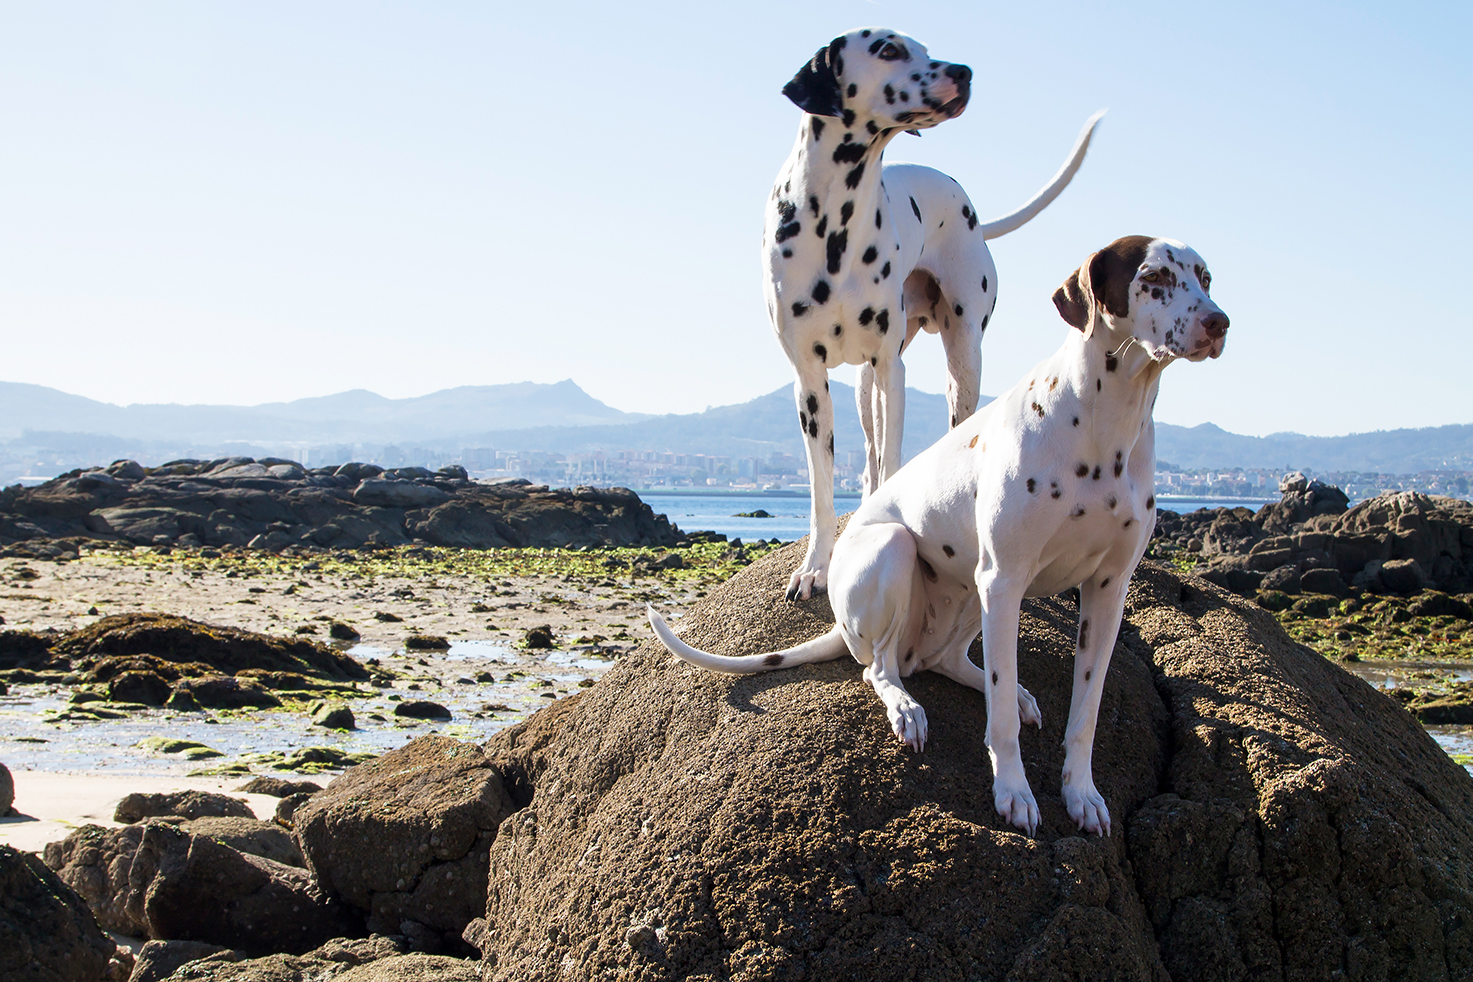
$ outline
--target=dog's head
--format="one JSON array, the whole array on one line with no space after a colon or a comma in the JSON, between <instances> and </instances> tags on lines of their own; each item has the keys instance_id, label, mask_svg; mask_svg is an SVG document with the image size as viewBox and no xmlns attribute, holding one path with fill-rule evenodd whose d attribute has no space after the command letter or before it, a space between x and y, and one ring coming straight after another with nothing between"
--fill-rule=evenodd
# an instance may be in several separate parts
<instances>
[{"instance_id":1,"label":"dog's head","mask_svg":"<svg viewBox=\"0 0 1473 982\"><path fill-rule=\"evenodd\" d=\"M1117 240L1089 257L1052 296L1055 305L1064 320L1090 337L1099 324L1122 345L1129 338L1137 342L1158 362L1182 357L1194 361L1221 356L1230 319L1209 296L1211 278L1204 261L1193 249L1176 240L1130 235Z\"/></svg>"},{"instance_id":2,"label":"dog's head","mask_svg":"<svg viewBox=\"0 0 1473 982\"><path fill-rule=\"evenodd\" d=\"M923 45L906 35L883 28L865 28L843 34L818 51L784 88L783 93L808 114L843 118L846 126L852 126L857 118L875 123L875 131L888 128L915 129L931 127L963 113L970 94L971 71L967 66L932 60Z\"/></svg>"}]
</instances>

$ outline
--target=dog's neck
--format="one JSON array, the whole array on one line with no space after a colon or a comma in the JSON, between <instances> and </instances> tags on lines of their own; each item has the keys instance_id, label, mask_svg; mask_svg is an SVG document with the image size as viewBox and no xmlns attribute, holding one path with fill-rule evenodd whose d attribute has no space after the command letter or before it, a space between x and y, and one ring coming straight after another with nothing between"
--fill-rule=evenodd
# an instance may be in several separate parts
<instances>
[{"instance_id":1,"label":"dog's neck","mask_svg":"<svg viewBox=\"0 0 1473 982\"><path fill-rule=\"evenodd\" d=\"M889 142L902 131L897 128L881 129L870 122L851 117L847 126L844 118L804 114L795 144L779 179L779 188L816 222L827 213L832 229L840 226L845 203L852 203L851 214L867 216L871 221L880 196L882 155Z\"/></svg>"},{"instance_id":2,"label":"dog's neck","mask_svg":"<svg viewBox=\"0 0 1473 982\"><path fill-rule=\"evenodd\" d=\"M1076 331L1065 343L1066 361L1071 367L1071 385L1075 388L1083 410L1081 425L1089 427L1086 437L1094 441L1102 451L1122 450L1127 464L1143 435L1150 429L1161 373L1167 363L1155 359L1126 333L1112 330L1102 321L1097 321L1089 335Z\"/></svg>"}]
</instances>

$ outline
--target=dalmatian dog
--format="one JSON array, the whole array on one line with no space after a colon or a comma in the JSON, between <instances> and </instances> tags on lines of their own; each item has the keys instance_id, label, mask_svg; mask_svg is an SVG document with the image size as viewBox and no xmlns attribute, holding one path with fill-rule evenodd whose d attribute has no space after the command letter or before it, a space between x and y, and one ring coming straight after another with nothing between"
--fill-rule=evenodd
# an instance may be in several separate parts
<instances>
[{"instance_id":1,"label":"dalmatian dog","mask_svg":"<svg viewBox=\"0 0 1473 982\"><path fill-rule=\"evenodd\" d=\"M1100 113L1088 121L1064 167L1035 198L1012 215L984 224L957 181L931 168L907 164L880 165L884 148L902 131L915 133L960 115L968 104L972 73L967 66L932 60L923 44L898 32L870 27L839 36L815 54L782 91L804 111L795 146L778 177L767 207L764 238L765 294L773 328L796 373L795 393L812 487L811 532L809 550L788 584L790 599L824 591L836 527L833 493L833 409L826 378L830 366L858 365L857 402L866 443L865 493L871 493L900 466L904 408L904 369L899 355L920 330L940 334L947 358L949 419L953 427L975 412L980 375L980 343L996 302L997 274L986 241L1021 226L1054 199L1069 182L1082 161Z\"/></svg>"},{"instance_id":2,"label":"dalmatian dog","mask_svg":"<svg viewBox=\"0 0 1473 982\"><path fill-rule=\"evenodd\" d=\"M671 652L689 663L718 672L750 673L853 654L884 705L896 737L919 752L928 737L926 713L904 688L903 678L926 668L985 693L996 809L1005 819L1032 836L1040 814L1024 772L1019 743L1021 722L1043 725L1037 702L1017 681L1017 646L1021 600L1080 587L1080 611L1062 780L1062 799L1078 827L1101 835L1111 831L1108 809L1092 778L1092 748L1103 686L1130 581L1155 525L1153 410L1163 369L1174 360L1199 361L1221 355L1230 320L1209 297L1210 276L1200 255L1177 240L1133 236L1117 240L1089 257L1053 295L1054 304L1072 330L1060 348L1008 391L915 458L865 500L834 547L829 592L837 624L828 634L784 651L742 656L711 655L683 643L651 607L652 629ZM967 650L981 631L984 666L976 667Z\"/></svg>"}]
</instances>

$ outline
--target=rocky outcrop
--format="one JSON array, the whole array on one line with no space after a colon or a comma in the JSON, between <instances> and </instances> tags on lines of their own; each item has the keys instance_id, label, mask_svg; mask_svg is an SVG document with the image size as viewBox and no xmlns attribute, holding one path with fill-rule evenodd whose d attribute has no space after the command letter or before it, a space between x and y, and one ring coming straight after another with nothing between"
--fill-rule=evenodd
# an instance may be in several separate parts
<instances>
[{"instance_id":1,"label":"rocky outcrop","mask_svg":"<svg viewBox=\"0 0 1473 982\"><path fill-rule=\"evenodd\" d=\"M14 780L9 770L4 764L0 762L0 817L5 817L12 814L15 795Z\"/></svg>"},{"instance_id":2,"label":"rocky outcrop","mask_svg":"<svg viewBox=\"0 0 1473 982\"><path fill-rule=\"evenodd\" d=\"M467 922L484 913L489 850L502 821L515 807L503 784L503 777L477 746L430 735L348 771L297 808L291 819L309 867L324 889L364 914L369 931L407 935L419 951L464 951L460 936Z\"/></svg>"},{"instance_id":3,"label":"rocky outcrop","mask_svg":"<svg viewBox=\"0 0 1473 982\"><path fill-rule=\"evenodd\" d=\"M131 936L149 937L149 923L145 907L146 895L156 871L156 863L151 859L133 868L148 825L136 824L111 829L87 824L60 841L47 844L43 855L46 865L85 901L103 929ZM228 817L205 817L179 823L179 830L191 836L202 836L240 853L257 856L286 866L303 867L301 852L290 835L277 825L250 818Z\"/></svg>"},{"instance_id":4,"label":"rocky outcrop","mask_svg":"<svg viewBox=\"0 0 1473 982\"><path fill-rule=\"evenodd\" d=\"M278 954L244 961L237 952L221 952L182 964L169 978L173 982L480 982L476 962L449 957L406 953L403 944L396 939L376 937L367 939L337 939L302 955ZM136 978L131 982L145 982Z\"/></svg>"},{"instance_id":5,"label":"rocky outcrop","mask_svg":"<svg viewBox=\"0 0 1473 982\"><path fill-rule=\"evenodd\" d=\"M10 982L101 982L106 977L117 946L104 934L86 905L35 856L0 844L0 977Z\"/></svg>"},{"instance_id":6,"label":"rocky outcrop","mask_svg":"<svg viewBox=\"0 0 1473 982\"><path fill-rule=\"evenodd\" d=\"M147 818L159 816L178 816L184 819L194 819L207 816L253 818L254 814L244 800L217 793L187 790L175 792L149 793L134 793L124 796L115 808L114 821L122 823L137 823Z\"/></svg>"},{"instance_id":7,"label":"rocky outcrop","mask_svg":"<svg viewBox=\"0 0 1473 982\"><path fill-rule=\"evenodd\" d=\"M511 785L532 790L527 804L504 822L491 849L487 915L470 926L488 979L891 978L1222 980L1360 978L1448 979L1473 977L1473 782L1396 702L1289 639L1266 610L1147 561L1131 585L1124 627L1104 689L1095 748L1095 777L1115 819L1113 838L1081 837L1057 795L1077 610L1066 596L1026 602L1021 619L1019 674L1043 707L1044 730L1025 729L1022 753L1043 814L1037 837L1027 838L993 814L982 695L926 672L907 682L931 719L931 741L920 755L897 745L878 701L850 659L742 678L697 671L648 643L584 694L559 702L493 739L486 750ZM782 597L801 542L749 567L682 618L685 639L723 653L786 647L826 630L832 615L823 599L789 604Z\"/></svg>"},{"instance_id":8,"label":"rocky outcrop","mask_svg":"<svg viewBox=\"0 0 1473 982\"><path fill-rule=\"evenodd\" d=\"M1345 597L1352 588L1370 593L1410 595L1429 588L1452 594L1473 591L1473 502L1412 492L1388 493L1347 508L1348 498L1336 488L1290 474L1282 501L1264 506L1256 514L1245 508L1202 510L1184 514L1160 511L1152 551L1160 557L1180 552L1206 559L1205 577L1244 596L1262 589L1291 593L1312 592Z\"/></svg>"},{"instance_id":9,"label":"rocky outcrop","mask_svg":"<svg viewBox=\"0 0 1473 982\"><path fill-rule=\"evenodd\" d=\"M153 546L244 547L274 551L404 545L411 542L468 548L589 546L598 544L668 546L679 540L681 532L627 489L551 489L519 480L485 483L470 481L461 467L390 469L356 463L308 470L283 459L226 458L212 461L178 461L151 469L123 460L107 468L70 472L35 488L9 487L0 492L0 550L42 558L77 555L79 543L100 540Z\"/></svg>"}]
</instances>

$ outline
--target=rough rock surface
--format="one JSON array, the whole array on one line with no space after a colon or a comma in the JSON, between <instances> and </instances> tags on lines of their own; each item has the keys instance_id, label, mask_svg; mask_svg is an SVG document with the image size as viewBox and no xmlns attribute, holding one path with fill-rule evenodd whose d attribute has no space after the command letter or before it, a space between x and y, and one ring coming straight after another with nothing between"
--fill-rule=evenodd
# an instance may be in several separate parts
<instances>
[{"instance_id":1,"label":"rough rock surface","mask_svg":"<svg viewBox=\"0 0 1473 982\"><path fill-rule=\"evenodd\" d=\"M220 961L238 960L244 957L241 953L216 945L192 941L149 941L138 951L133 972L127 982L161 982L184 964L214 955L221 955Z\"/></svg>"},{"instance_id":2,"label":"rough rock surface","mask_svg":"<svg viewBox=\"0 0 1473 982\"><path fill-rule=\"evenodd\" d=\"M1426 587L1454 594L1473 590L1473 503L1459 499L1408 492L1387 493L1348 508L1346 496L1337 488L1293 474L1284 481L1282 501L1263 506L1256 514L1245 508L1200 509L1191 513L1159 512L1154 544L1158 556L1180 549L1208 560L1205 577L1244 596L1262 589L1346 596L1349 587L1380 594L1413 594Z\"/></svg>"},{"instance_id":3,"label":"rough rock surface","mask_svg":"<svg viewBox=\"0 0 1473 982\"><path fill-rule=\"evenodd\" d=\"M144 901L154 871L152 859L140 865L135 876L134 863L147 826L140 823L111 829L86 824L59 842L48 843L43 853L45 864L86 902L104 929L131 936L146 936L149 930ZM295 840L280 826L250 818L228 817L204 817L180 823L179 828L187 834L204 836L237 851L299 868L304 864Z\"/></svg>"},{"instance_id":4,"label":"rough rock surface","mask_svg":"<svg viewBox=\"0 0 1473 982\"><path fill-rule=\"evenodd\" d=\"M302 953L335 938L361 934L359 922L346 907L323 896L305 870L239 852L207 835L193 834L164 823L146 824L129 872L130 887L143 882L142 912L148 938L202 941L255 954Z\"/></svg>"},{"instance_id":5,"label":"rough rock surface","mask_svg":"<svg viewBox=\"0 0 1473 982\"><path fill-rule=\"evenodd\" d=\"M311 794L322 790L322 786L312 781L295 781L269 776L259 776L238 787L236 792L263 794L281 798L297 794Z\"/></svg>"},{"instance_id":6,"label":"rough rock surface","mask_svg":"<svg viewBox=\"0 0 1473 982\"><path fill-rule=\"evenodd\" d=\"M669 546L681 536L678 530L627 489L550 489L523 481L473 483L458 466L431 472L420 467L385 471L372 465L352 464L306 470L286 460L267 465L247 458L227 458L213 461L178 461L151 469L123 460L107 468L70 472L33 489L16 485L0 490L0 550L43 558L77 555L78 545L88 540L109 540L149 546L246 547L273 551L396 545L417 541L432 545L475 548L507 546L554 547L604 544Z\"/></svg>"},{"instance_id":7,"label":"rough rock surface","mask_svg":"<svg viewBox=\"0 0 1473 982\"><path fill-rule=\"evenodd\" d=\"M135 823L147 818L159 816L178 816L189 820L207 816L222 817L254 818L254 814L245 800L218 793L187 790L186 791L155 793L132 793L121 799L115 810L114 821L121 823Z\"/></svg>"},{"instance_id":8,"label":"rough rock surface","mask_svg":"<svg viewBox=\"0 0 1473 982\"><path fill-rule=\"evenodd\" d=\"M1045 729L1023 731L1023 757L1043 814L1037 837L1029 840L993 814L982 695L927 673L909 680L933 727L925 753L911 754L893 740L882 707L850 659L745 678L698 672L647 644L586 693L550 707L486 745L510 783L533 789L529 804L506 821L492 849L486 920L473 925L488 979L1142 979L1463 979L1473 974L1473 782L1394 701L1287 638L1269 613L1209 585L1146 562L1131 587L1125 623L1104 691L1095 750L1095 778L1114 816L1113 838L1080 837L1057 792L1077 609L1066 597L1027 601L1022 618L1019 674L1041 703ZM782 596L802 542L749 567L682 619L686 640L720 652L745 653L791 645L825 630L831 616L824 599L793 605Z\"/></svg>"},{"instance_id":9,"label":"rough rock surface","mask_svg":"<svg viewBox=\"0 0 1473 982\"><path fill-rule=\"evenodd\" d=\"M10 982L102 982L117 946L104 934L84 902L35 856L0 844L0 978Z\"/></svg>"},{"instance_id":10,"label":"rough rock surface","mask_svg":"<svg viewBox=\"0 0 1473 982\"><path fill-rule=\"evenodd\" d=\"M476 962L448 957L419 954L405 954L403 945L390 938L376 937L362 940L337 939L301 956L279 954L241 962L229 954L219 954L183 965L169 979L174 982L330 982L480 982Z\"/></svg>"},{"instance_id":11,"label":"rough rock surface","mask_svg":"<svg viewBox=\"0 0 1473 982\"><path fill-rule=\"evenodd\" d=\"M0 817L8 816L12 813L15 795L14 781L10 771L4 764L0 762Z\"/></svg>"},{"instance_id":12,"label":"rough rock surface","mask_svg":"<svg viewBox=\"0 0 1473 982\"><path fill-rule=\"evenodd\" d=\"M499 823L515 808L504 789L502 774L491 766L479 747L442 737L423 737L372 761L350 769L300 806L290 818L310 868L325 890L366 914L368 930L388 934L409 934L423 950L465 950L459 936L466 923L484 912L488 853Z\"/></svg>"}]
</instances>

